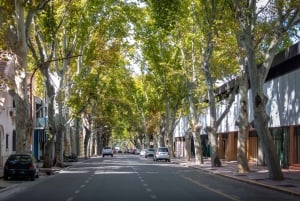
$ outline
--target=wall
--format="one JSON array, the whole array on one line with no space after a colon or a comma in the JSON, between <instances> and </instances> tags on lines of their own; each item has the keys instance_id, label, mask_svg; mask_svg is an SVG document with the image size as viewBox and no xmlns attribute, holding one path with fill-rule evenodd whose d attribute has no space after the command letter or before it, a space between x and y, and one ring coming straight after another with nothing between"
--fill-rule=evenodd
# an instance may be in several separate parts
<instances>
[{"instance_id":1,"label":"wall","mask_svg":"<svg viewBox=\"0 0 300 201\"><path fill-rule=\"evenodd\" d=\"M13 107L13 102L12 98L8 93L6 88L0 91L0 125L1 129L0 134L0 141L1 145L0 149L0 158L1 156L0 162L0 166L3 167L4 163L4 162L10 154L14 152L13 147L13 131L15 128L15 110ZM8 144L6 141L7 136L8 134Z\"/></svg>"}]
</instances>

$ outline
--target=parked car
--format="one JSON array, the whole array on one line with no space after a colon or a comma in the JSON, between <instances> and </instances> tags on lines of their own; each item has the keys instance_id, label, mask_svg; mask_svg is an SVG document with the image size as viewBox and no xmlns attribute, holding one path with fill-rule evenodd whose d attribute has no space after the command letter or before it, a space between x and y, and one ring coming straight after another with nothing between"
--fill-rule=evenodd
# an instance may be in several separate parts
<instances>
[{"instance_id":1,"label":"parked car","mask_svg":"<svg viewBox=\"0 0 300 201\"><path fill-rule=\"evenodd\" d=\"M169 152L167 147L158 147L155 152L153 159L155 161L164 160L170 162L170 157Z\"/></svg>"},{"instance_id":2,"label":"parked car","mask_svg":"<svg viewBox=\"0 0 300 201\"><path fill-rule=\"evenodd\" d=\"M65 155L64 156L64 162L77 162L78 160L78 156L75 154L73 154L69 156Z\"/></svg>"},{"instance_id":3,"label":"parked car","mask_svg":"<svg viewBox=\"0 0 300 201\"><path fill-rule=\"evenodd\" d=\"M140 156L145 157L147 149L142 149L140 152Z\"/></svg>"},{"instance_id":4,"label":"parked car","mask_svg":"<svg viewBox=\"0 0 300 201\"><path fill-rule=\"evenodd\" d=\"M20 178L20 177L24 178L29 177L32 181L39 177L39 168L34 157L30 154L11 154L6 161L4 166L3 177L4 175L4 180L8 180L10 178Z\"/></svg>"},{"instance_id":5,"label":"parked car","mask_svg":"<svg viewBox=\"0 0 300 201\"><path fill-rule=\"evenodd\" d=\"M104 156L108 155L112 157L113 157L113 151L112 147L103 147L102 152L102 157L106 157Z\"/></svg>"},{"instance_id":6,"label":"parked car","mask_svg":"<svg viewBox=\"0 0 300 201\"><path fill-rule=\"evenodd\" d=\"M153 157L154 155L155 149L153 148L149 148L146 150L145 157L145 158L149 157Z\"/></svg>"}]
</instances>

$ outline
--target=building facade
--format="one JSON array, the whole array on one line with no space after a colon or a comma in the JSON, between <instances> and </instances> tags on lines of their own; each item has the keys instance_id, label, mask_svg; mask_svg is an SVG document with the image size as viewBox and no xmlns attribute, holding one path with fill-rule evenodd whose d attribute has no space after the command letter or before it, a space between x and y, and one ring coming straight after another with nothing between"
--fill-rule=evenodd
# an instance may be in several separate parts
<instances>
[{"instance_id":1,"label":"building facade","mask_svg":"<svg viewBox=\"0 0 300 201\"><path fill-rule=\"evenodd\" d=\"M282 167L300 167L300 78L300 44L299 42L286 50L276 55L264 86L264 90L265 94L268 98L268 102L266 107L266 111L270 118L269 122L269 126ZM223 120L218 128L219 152L220 157L226 160L237 160L237 142L238 128L235 123L238 117L240 108L240 96L236 93L234 102L231 107L229 112ZM264 158L257 134L254 128L251 128L248 133L247 150L247 156L249 161L253 161L259 164L264 164ZM179 156L184 156L184 143L188 130L188 117L183 117L177 126L174 133L176 154ZM200 115L199 122L202 128L209 126L209 112L208 108L204 113ZM249 122L253 122L253 106L250 99L251 95L251 89L248 90L249 114ZM221 115L227 104L226 100L223 100L217 104L217 115ZM200 134L204 140L203 144L204 150L208 148L209 144L205 133L204 128ZM220 87L217 91L221 93L227 89ZM235 82L226 84L225 86L234 86Z\"/></svg>"}]
</instances>

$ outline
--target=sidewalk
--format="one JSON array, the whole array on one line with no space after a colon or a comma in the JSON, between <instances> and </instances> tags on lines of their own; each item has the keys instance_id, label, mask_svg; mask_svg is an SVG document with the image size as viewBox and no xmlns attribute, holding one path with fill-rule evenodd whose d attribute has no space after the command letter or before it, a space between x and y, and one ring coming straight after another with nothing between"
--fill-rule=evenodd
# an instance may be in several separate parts
<instances>
[{"instance_id":1,"label":"sidewalk","mask_svg":"<svg viewBox=\"0 0 300 201\"><path fill-rule=\"evenodd\" d=\"M204 159L204 164L195 164L195 158L190 161L186 161L183 159L176 159L176 158L171 161L177 163L184 166L196 168L201 170L226 177L257 185L264 187L269 188L276 190L281 191L295 195L300 196L300 170L286 169L282 169L283 174L285 179L282 181L276 181L269 179L268 174L268 170L266 166L258 166L254 164L249 164L250 172L244 173L236 173L237 167L237 161L222 161L222 167L211 167L210 158Z\"/></svg>"}]
</instances>

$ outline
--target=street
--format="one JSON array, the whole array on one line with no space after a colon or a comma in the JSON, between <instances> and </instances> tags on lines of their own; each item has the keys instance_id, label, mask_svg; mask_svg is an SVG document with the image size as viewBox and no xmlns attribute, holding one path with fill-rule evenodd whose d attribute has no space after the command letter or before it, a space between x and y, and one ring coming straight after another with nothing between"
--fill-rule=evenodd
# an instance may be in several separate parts
<instances>
[{"instance_id":1,"label":"street","mask_svg":"<svg viewBox=\"0 0 300 201\"><path fill-rule=\"evenodd\" d=\"M206 173L196 169L184 167L174 163L160 162L155 162L150 158L142 158L137 155L121 155L103 157L89 159L63 170L58 174L32 182L30 182L0 193L0 201L7 201L25 200L36 201L102 201L144 201L157 200L166 201L170 200L175 201L197 201L201 200L234 201L242 200L249 201L264 201L268 200L277 201L287 200L294 201L299 200L299 197L230 179Z\"/></svg>"}]
</instances>

